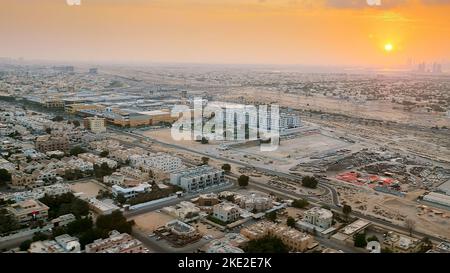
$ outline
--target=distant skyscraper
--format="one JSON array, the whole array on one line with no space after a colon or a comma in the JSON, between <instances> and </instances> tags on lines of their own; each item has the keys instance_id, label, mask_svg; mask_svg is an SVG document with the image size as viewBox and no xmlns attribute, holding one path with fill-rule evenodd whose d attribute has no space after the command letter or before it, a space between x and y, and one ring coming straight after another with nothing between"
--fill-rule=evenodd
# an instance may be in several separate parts
<instances>
[{"instance_id":1,"label":"distant skyscraper","mask_svg":"<svg viewBox=\"0 0 450 273\"><path fill-rule=\"evenodd\" d=\"M432 69L432 73L438 74L442 73L442 65L438 63L433 63Z\"/></svg>"},{"instance_id":2,"label":"distant skyscraper","mask_svg":"<svg viewBox=\"0 0 450 273\"><path fill-rule=\"evenodd\" d=\"M426 63L424 62L420 63L418 65L418 72L422 73L426 72Z\"/></svg>"}]
</instances>

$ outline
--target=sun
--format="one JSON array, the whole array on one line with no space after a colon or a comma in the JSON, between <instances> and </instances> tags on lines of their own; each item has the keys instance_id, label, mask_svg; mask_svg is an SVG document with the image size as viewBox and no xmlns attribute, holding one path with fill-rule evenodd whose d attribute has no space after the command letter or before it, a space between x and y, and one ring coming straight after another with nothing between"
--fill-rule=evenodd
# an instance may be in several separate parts
<instances>
[{"instance_id":1,"label":"sun","mask_svg":"<svg viewBox=\"0 0 450 273\"><path fill-rule=\"evenodd\" d=\"M385 43L384 50L387 52L391 52L393 49L393 45L391 43L387 43L386 45Z\"/></svg>"}]
</instances>

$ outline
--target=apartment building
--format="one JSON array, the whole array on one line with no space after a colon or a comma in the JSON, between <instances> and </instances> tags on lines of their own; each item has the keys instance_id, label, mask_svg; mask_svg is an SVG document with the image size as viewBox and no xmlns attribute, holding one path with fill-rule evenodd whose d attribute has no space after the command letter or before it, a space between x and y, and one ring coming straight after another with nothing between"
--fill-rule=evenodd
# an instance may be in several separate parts
<instances>
[{"instance_id":1,"label":"apartment building","mask_svg":"<svg viewBox=\"0 0 450 273\"><path fill-rule=\"evenodd\" d=\"M130 235L126 233L120 233L117 231L112 231L109 237L105 239L100 239L96 240L92 243L85 246L85 252L88 253L149 253L150 251L138 240L134 238Z\"/></svg>"},{"instance_id":2,"label":"apartment building","mask_svg":"<svg viewBox=\"0 0 450 273\"><path fill-rule=\"evenodd\" d=\"M44 204L38 200L29 199L29 200L22 201L17 203L11 204L7 209L11 215L13 215L19 223L24 224L36 220L47 220L49 207Z\"/></svg>"},{"instance_id":3,"label":"apartment building","mask_svg":"<svg viewBox=\"0 0 450 273\"><path fill-rule=\"evenodd\" d=\"M224 172L223 170L216 169L212 167L208 166L200 166L178 171L171 173L170 178L170 183L178 186L184 189L189 192L199 191L209 187L225 183Z\"/></svg>"},{"instance_id":4,"label":"apartment building","mask_svg":"<svg viewBox=\"0 0 450 273\"><path fill-rule=\"evenodd\" d=\"M35 185L37 180L37 176L38 175L25 173L21 171L17 171L13 173L12 172L11 178L10 187L14 189L18 189L33 188Z\"/></svg>"},{"instance_id":5,"label":"apartment building","mask_svg":"<svg viewBox=\"0 0 450 273\"><path fill-rule=\"evenodd\" d=\"M148 172L152 171L171 172L178 170L184 167L180 158L171 156L165 153L155 153L157 154L143 155L133 155L129 157L130 162L133 167L139 168L143 170Z\"/></svg>"},{"instance_id":6,"label":"apartment building","mask_svg":"<svg viewBox=\"0 0 450 273\"><path fill-rule=\"evenodd\" d=\"M36 149L41 152L46 153L44 152L54 151L58 150L66 152L69 150L69 140L67 136L63 136L43 135L45 136L41 136L37 137L36 142Z\"/></svg>"},{"instance_id":7,"label":"apartment building","mask_svg":"<svg viewBox=\"0 0 450 273\"><path fill-rule=\"evenodd\" d=\"M234 204L226 202L225 202L213 206L213 217L223 222L228 223L234 222L240 218L240 212L238 207Z\"/></svg>"},{"instance_id":8,"label":"apartment building","mask_svg":"<svg viewBox=\"0 0 450 273\"><path fill-rule=\"evenodd\" d=\"M105 118L95 117L88 117L83 119L84 125L84 127L94 133L101 133L106 132L106 122Z\"/></svg>"}]
</instances>

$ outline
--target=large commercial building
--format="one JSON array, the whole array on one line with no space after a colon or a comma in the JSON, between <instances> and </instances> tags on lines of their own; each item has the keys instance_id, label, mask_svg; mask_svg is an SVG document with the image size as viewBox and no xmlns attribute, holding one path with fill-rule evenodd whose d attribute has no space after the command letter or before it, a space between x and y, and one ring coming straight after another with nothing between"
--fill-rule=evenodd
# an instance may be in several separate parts
<instances>
[{"instance_id":1,"label":"large commercial building","mask_svg":"<svg viewBox=\"0 0 450 273\"><path fill-rule=\"evenodd\" d=\"M86 117L88 118L84 118L84 127L94 133L101 133L106 132L106 122L104 118L96 117Z\"/></svg>"},{"instance_id":2,"label":"large commercial building","mask_svg":"<svg viewBox=\"0 0 450 273\"><path fill-rule=\"evenodd\" d=\"M49 207L37 200L30 199L28 200L12 204L8 208L9 213L14 216L19 223L24 224L30 222L34 220L47 220Z\"/></svg>"},{"instance_id":3,"label":"large commercial building","mask_svg":"<svg viewBox=\"0 0 450 273\"><path fill-rule=\"evenodd\" d=\"M176 185L184 189L189 192L199 191L209 187L217 185L225 182L224 171L208 166L202 166L198 167L195 167L184 170L178 171L171 174L170 179L171 184Z\"/></svg>"}]
</instances>

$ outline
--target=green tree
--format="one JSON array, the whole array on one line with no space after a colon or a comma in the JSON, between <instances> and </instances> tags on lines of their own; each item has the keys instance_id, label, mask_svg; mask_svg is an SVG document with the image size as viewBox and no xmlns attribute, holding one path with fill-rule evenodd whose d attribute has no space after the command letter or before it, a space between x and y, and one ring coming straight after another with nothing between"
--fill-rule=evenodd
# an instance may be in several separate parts
<instances>
[{"instance_id":1,"label":"green tree","mask_svg":"<svg viewBox=\"0 0 450 273\"><path fill-rule=\"evenodd\" d=\"M202 137L201 142L201 144L208 144L209 142L207 138L206 137Z\"/></svg>"},{"instance_id":2,"label":"green tree","mask_svg":"<svg viewBox=\"0 0 450 273\"><path fill-rule=\"evenodd\" d=\"M15 218L11 215L9 213L6 209L0 209L0 234L10 232L19 229L20 227L18 223Z\"/></svg>"},{"instance_id":3,"label":"green tree","mask_svg":"<svg viewBox=\"0 0 450 273\"><path fill-rule=\"evenodd\" d=\"M4 169L0 169L0 185L7 183L5 182L10 182L11 180L11 175L8 170Z\"/></svg>"},{"instance_id":4,"label":"green tree","mask_svg":"<svg viewBox=\"0 0 450 273\"><path fill-rule=\"evenodd\" d=\"M63 121L65 119L63 117L58 115L59 116L55 116L52 120L52 121L59 122Z\"/></svg>"},{"instance_id":5,"label":"green tree","mask_svg":"<svg viewBox=\"0 0 450 273\"><path fill-rule=\"evenodd\" d=\"M76 146L72 148L69 153L70 153L71 156L77 156L82 153L85 153L86 151L85 149L79 146Z\"/></svg>"},{"instance_id":6,"label":"green tree","mask_svg":"<svg viewBox=\"0 0 450 273\"><path fill-rule=\"evenodd\" d=\"M210 159L208 158L210 157L202 157L201 160L203 165L208 165Z\"/></svg>"},{"instance_id":7,"label":"green tree","mask_svg":"<svg viewBox=\"0 0 450 273\"><path fill-rule=\"evenodd\" d=\"M32 242L32 240L25 240L27 241L23 241L20 245L19 247L21 251L27 251L29 249Z\"/></svg>"},{"instance_id":8,"label":"green tree","mask_svg":"<svg viewBox=\"0 0 450 273\"><path fill-rule=\"evenodd\" d=\"M292 217L288 217L287 220L286 225L287 223L287 226L294 228L295 228L296 222L294 218Z\"/></svg>"},{"instance_id":9,"label":"green tree","mask_svg":"<svg viewBox=\"0 0 450 273\"><path fill-rule=\"evenodd\" d=\"M289 250L287 246L283 243L281 239L275 237L267 236L265 237L257 240L253 240L249 241L247 245L243 250L247 253L288 253Z\"/></svg>"},{"instance_id":10,"label":"green tree","mask_svg":"<svg viewBox=\"0 0 450 273\"><path fill-rule=\"evenodd\" d=\"M72 123L75 127L79 127L81 125L79 121L77 120L73 120Z\"/></svg>"},{"instance_id":11,"label":"green tree","mask_svg":"<svg viewBox=\"0 0 450 273\"><path fill-rule=\"evenodd\" d=\"M238 179L238 183L240 187L247 187L249 183L249 176L243 175L241 175Z\"/></svg>"},{"instance_id":12,"label":"green tree","mask_svg":"<svg viewBox=\"0 0 450 273\"><path fill-rule=\"evenodd\" d=\"M365 233L358 233L354 235L354 246L356 247L363 248L367 246L366 235Z\"/></svg>"},{"instance_id":13,"label":"green tree","mask_svg":"<svg viewBox=\"0 0 450 273\"><path fill-rule=\"evenodd\" d=\"M229 173L231 171L231 167L230 164L226 163L222 165L222 170L223 170L227 173Z\"/></svg>"},{"instance_id":14,"label":"green tree","mask_svg":"<svg viewBox=\"0 0 450 273\"><path fill-rule=\"evenodd\" d=\"M277 215L275 211L271 211L273 212L266 213L265 216L268 220L275 222L277 218Z\"/></svg>"},{"instance_id":15,"label":"green tree","mask_svg":"<svg viewBox=\"0 0 450 273\"><path fill-rule=\"evenodd\" d=\"M302 179L302 186L313 189L317 188L318 182L316 178L314 177L308 176L304 176Z\"/></svg>"},{"instance_id":16,"label":"green tree","mask_svg":"<svg viewBox=\"0 0 450 273\"><path fill-rule=\"evenodd\" d=\"M351 206L347 205L343 205L343 206L342 210L346 218L348 218L350 214L352 211L352 210Z\"/></svg>"},{"instance_id":17,"label":"green tree","mask_svg":"<svg viewBox=\"0 0 450 273\"><path fill-rule=\"evenodd\" d=\"M367 238L367 242L376 241L378 242L379 241L377 237L374 235L371 236Z\"/></svg>"},{"instance_id":18,"label":"green tree","mask_svg":"<svg viewBox=\"0 0 450 273\"><path fill-rule=\"evenodd\" d=\"M103 234L108 233L113 230L116 230L122 233L126 233L131 234L132 228L132 227L134 223L133 221L127 221L127 220L123 215L121 211L117 210L108 215L101 215L97 218L96 222L96 226Z\"/></svg>"},{"instance_id":19,"label":"green tree","mask_svg":"<svg viewBox=\"0 0 450 273\"><path fill-rule=\"evenodd\" d=\"M309 202L307 200L303 199L297 199L292 202L292 205L293 207L302 209L308 206L309 204Z\"/></svg>"}]
</instances>

